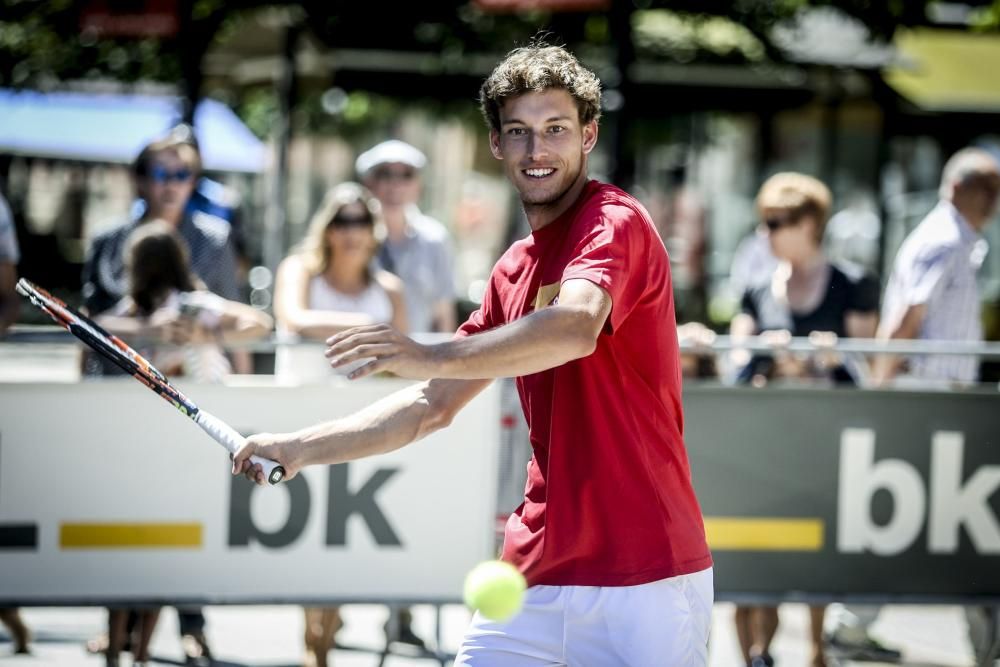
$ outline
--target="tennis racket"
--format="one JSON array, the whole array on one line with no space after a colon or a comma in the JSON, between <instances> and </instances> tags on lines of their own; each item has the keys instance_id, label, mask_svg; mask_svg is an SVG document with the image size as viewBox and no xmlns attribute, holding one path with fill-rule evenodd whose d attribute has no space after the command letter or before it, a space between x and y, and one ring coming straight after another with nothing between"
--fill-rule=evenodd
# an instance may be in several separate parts
<instances>
[{"instance_id":1,"label":"tennis racket","mask_svg":"<svg viewBox=\"0 0 1000 667\"><path fill-rule=\"evenodd\" d=\"M228 424L199 407L169 383L166 377L147 360L120 339L106 331L90 319L78 313L43 289L22 278L16 285L16 290L87 345L148 387L196 423L207 433L233 455L244 444L245 439ZM260 464L269 482L274 485L283 479L285 471L277 462L252 455L251 463Z\"/></svg>"}]
</instances>

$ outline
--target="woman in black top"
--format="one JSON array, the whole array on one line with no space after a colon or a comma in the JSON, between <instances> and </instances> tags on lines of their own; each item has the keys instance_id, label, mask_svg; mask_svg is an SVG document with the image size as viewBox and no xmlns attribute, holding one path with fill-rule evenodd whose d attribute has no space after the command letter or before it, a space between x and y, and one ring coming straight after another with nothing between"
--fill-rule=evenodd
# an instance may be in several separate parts
<instances>
[{"instance_id":1,"label":"woman in black top","mask_svg":"<svg viewBox=\"0 0 1000 667\"><path fill-rule=\"evenodd\" d=\"M830 192L820 181L801 174L781 173L768 180L761 189L757 201L758 211L767 229L771 250L779 262L774 272L746 291L742 297L741 312L731 322L731 334L737 338L760 333L781 340L790 336L811 336L815 339L833 341L838 337L874 337L877 324L879 289L877 280L851 265L830 263L822 251L822 238L830 207ZM835 382L857 383L856 370L827 355L808 355L804 358L781 353L774 355L757 355L744 365L737 378L760 385L773 377L827 378Z\"/></svg>"},{"instance_id":2,"label":"woman in black top","mask_svg":"<svg viewBox=\"0 0 1000 667\"><path fill-rule=\"evenodd\" d=\"M797 173L779 173L767 180L757 195L757 210L766 228L771 249L778 263L772 274L747 290L742 299L742 312L731 321L731 335L736 338L758 334L774 336L779 341L794 336L810 336L831 342L843 336L872 338L877 330L878 282L852 268L833 265L823 254L822 239L831 204L830 190L817 179ZM760 385L775 377L826 378L835 382L855 382L856 378L834 354L820 354L803 357L777 352L774 356L760 355L733 360L741 365L740 380ZM753 667L766 667L773 664L768 648L778 626L777 608L739 606L736 611L736 628L746 663ZM825 663L822 641L823 606L810 608L812 627L812 667L823 667Z\"/></svg>"}]
</instances>

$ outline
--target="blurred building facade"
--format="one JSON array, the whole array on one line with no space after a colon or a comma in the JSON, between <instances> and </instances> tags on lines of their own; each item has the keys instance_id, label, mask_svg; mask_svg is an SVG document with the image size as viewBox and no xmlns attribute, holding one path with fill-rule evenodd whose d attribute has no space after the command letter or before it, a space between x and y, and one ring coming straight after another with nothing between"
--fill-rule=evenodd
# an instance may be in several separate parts
<instances>
[{"instance_id":1,"label":"blurred building facade","mask_svg":"<svg viewBox=\"0 0 1000 667\"><path fill-rule=\"evenodd\" d=\"M779 170L795 170L816 175L832 186L837 214L828 232L831 255L857 261L882 274L902 238L933 204L942 161L958 147L974 143L996 148L1000 103L982 63L1000 62L998 34L968 35L974 3L965 12L907 8L911 14L856 16L829 6L808 7L791 16L742 16L694 4L614 3L588 11L553 12L543 1L519 7L473 1L420 10L401 8L397 20L374 22L374 8L323 9L290 3L261 9L240 7L219 20L197 63L197 90L230 106L268 145L268 167L263 175L215 174L241 194L249 264L268 267L302 236L308 215L327 187L351 177L356 152L388 136L402 138L428 153L423 210L448 224L456 241L460 296L474 304L483 279L519 222L519 209L490 154L475 102L480 81L508 47L528 41L540 27L551 29L550 40L564 42L600 74L606 90L602 137L592 163L593 174L633 190L651 210L674 262L680 318L723 325L737 301L728 281L734 250L755 226L752 198L762 180ZM13 152L0 145L0 174L24 234L43 237L41 256L28 250L23 274L39 276L31 264L55 248L69 264L80 261L87 239L130 204L126 173L120 165ZM985 275L987 300L1000 301L1000 253L990 252ZM994 248L1000 243L1000 225L990 227ZM193 88L189 81L174 85L176 93ZM72 266L63 278L72 290Z\"/></svg>"}]
</instances>

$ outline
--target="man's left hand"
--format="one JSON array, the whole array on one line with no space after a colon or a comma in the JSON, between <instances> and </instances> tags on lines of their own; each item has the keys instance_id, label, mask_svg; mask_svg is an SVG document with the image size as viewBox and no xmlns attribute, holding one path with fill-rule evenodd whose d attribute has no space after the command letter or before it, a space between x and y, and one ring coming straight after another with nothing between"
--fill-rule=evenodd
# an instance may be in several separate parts
<instances>
[{"instance_id":1,"label":"man's left hand","mask_svg":"<svg viewBox=\"0 0 1000 667\"><path fill-rule=\"evenodd\" d=\"M375 373L386 371L407 379L429 379L435 376L433 346L419 344L385 323L349 329L327 339L325 354L333 368L342 367L359 360L368 359L372 360L348 374L349 379L356 379Z\"/></svg>"}]
</instances>

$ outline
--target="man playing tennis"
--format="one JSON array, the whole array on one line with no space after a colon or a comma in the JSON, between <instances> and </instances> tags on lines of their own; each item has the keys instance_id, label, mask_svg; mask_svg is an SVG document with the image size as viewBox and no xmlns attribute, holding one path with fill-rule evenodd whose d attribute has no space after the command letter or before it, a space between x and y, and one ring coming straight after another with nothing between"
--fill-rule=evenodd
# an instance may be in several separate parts
<instances>
[{"instance_id":1,"label":"man playing tennis","mask_svg":"<svg viewBox=\"0 0 1000 667\"><path fill-rule=\"evenodd\" d=\"M707 664L707 642L713 597L711 560L682 437L681 378L669 264L665 250L644 207L620 189L587 179L587 160L598 139L600 81L563 48L538 44L513 50L481 87L481 105L490 127L491 150L520 194L532 232L505 253L493 269L483 303L450 342L423 346L384 325L349 330L328 339L327 357L335 368L363 358L374 358L351 377L386 371L425 382L399 392L351 416L288 434L258 434L235 457L233 470L263 484L263 476L246 461L251 453L280 461L290 477L306 465L339 463L396 449L442 427L494 378L516 376L533 448L524 502L507 521L502 558L520 568L530 585L521 614L502 624L474 616L455 665L643 665L699 666Z\"/></svg>"}]
</instances>

